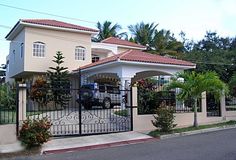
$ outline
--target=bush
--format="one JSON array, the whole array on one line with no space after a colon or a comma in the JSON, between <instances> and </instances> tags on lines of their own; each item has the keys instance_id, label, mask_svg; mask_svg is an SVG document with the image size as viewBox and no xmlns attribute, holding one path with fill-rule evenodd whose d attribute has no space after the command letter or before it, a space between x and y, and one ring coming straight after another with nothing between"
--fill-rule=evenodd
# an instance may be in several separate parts
<instances>
[{"instance_id":1,"label":"bush","mask_svg":"<svg viewBox=\"0 0 236 160\"><path fill-rule=\"evenodd\" d=\"M152 119L152 124L160 130L160 132L164 132L167 133L172 131L172 129L178 124L173 124L174 122L174 109L171 107L166 106L163 102L156 110L156 114L157 114L156 116L154 115L155 120L153 121Z\"/></svg>"},{"instance_id":2,"label":"bush","mask_svg":"<svg viewBox=\"0 0 236 160\"><path fill-rule=\"evenodd\" d=\"M27 147L28 148L36 146L39 146L43 144L43 143L48 141L51 135L50 131L49 130L51 126L51 122L46 118L39 119L33 120L27 118L27 120L23 121L23 124L20 130L20 134L19 138Z\"/></svg>"},{"instance_id":3,"label":"bush","mask_svg":"<svg viewBox=\"0 0 236 160\"><path fill-rule=\"evenodd\" d=\"M16 107L16 91L13 86L12 86L5 84L0 84L0 110L14 110Z\"/></svg>"}]
</instances>

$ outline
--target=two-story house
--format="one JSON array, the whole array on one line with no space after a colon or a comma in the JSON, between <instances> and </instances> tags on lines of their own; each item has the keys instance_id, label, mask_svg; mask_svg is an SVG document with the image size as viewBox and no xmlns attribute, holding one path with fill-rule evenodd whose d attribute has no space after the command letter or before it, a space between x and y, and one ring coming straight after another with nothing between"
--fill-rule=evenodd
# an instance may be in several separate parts
<instances>
[{"instance_id":1,"label":"two-story house","mask_svg":"<svg viewBox=\"0 0 236 160\"><path fill-rule=\"evenodd\" d=\"M195 64L188 62L175 59L147 53L142 51L147 47L131 42L112 37L106 39L100 42L92 42L91 37L97 34L98 30L73 24L63 22L54 20L44 19L21 19L16 24L7 35L6 39L10 41L10 45L9 54L6 59L7 68L6 71L6 82L20 81L23 82L32 82L34 78L45 74L50 67L55 65L52 61L57 51L61 51L65 57L63 66L68 67L69 71L75 75L78 68L83 68L83 74L90 76L94 75L95 78L104 77L104 75L110 76L121 82L124 86L125 81L131 83L131 79L135 81L141 78L153 76L169 76L185 69L194 68Z\"/></svg>"},{"instance_id":2,"label":"two-story house","mask_svg":"<svg viewBox=\"0 0 236 160\"><path fill-rule=\"evenodd\" d=\"M95 29L58 21L46 19L20 19L7 35L6 39L10 41L10 45L9 54L6 59L7 66L6 77L6 82L31 80L38 75L45 74L49 67L55 65L52 61L56 51L61 51L65 57L64 62L65 60L64 66L68 67L69 72L77 68L105 58L131 49L138 50L145 50L146 47L141 45L112 37L104 40L99 43L91 42L91 37L99 32Z\"/></svg>"}]
</instances>

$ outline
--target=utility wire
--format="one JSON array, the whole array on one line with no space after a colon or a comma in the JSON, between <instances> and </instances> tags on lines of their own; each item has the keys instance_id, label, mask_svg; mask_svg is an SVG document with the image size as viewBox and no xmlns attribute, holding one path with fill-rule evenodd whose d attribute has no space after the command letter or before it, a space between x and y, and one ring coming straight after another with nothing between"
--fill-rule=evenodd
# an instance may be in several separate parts
<instances>
[{"instance_id":1,"label":"utility wire","mask_svg":"<svg viewBox=\"0 0 236 160\"><path fill-rule=\"evenodd\" d=\"M41 14L46 15L57 17L67 19L79 21L93 24L97 24L97 22L85 20L76 18L68 17L60 15L58 15L50 13L44 12L33 10L22 8L8 5L0 3L0 7L1 6L14 9L20 10L28 12Z\"/></svg>"}]
</instances>

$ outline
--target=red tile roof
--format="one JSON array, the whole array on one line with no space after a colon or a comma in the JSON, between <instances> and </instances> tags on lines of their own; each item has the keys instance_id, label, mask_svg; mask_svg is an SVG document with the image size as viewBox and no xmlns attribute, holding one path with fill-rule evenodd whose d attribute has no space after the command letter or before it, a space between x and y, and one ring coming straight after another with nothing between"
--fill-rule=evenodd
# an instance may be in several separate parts
<instances>
[{"instance_id":1,"label":"red tile roof","mask_svg":"<svg viewBox=\"0 0 236 160\"><path fill-rule=\"evenodd\" d=\"M106 58L101 60L94 63L89 64L81 67L81 69L84 69L96 66L107 63L120 60L124 61L141 62L147 63L166 64L174 65L189 66L195 66L195 64L187 61L180 60L162 56L148 53L147 52L143 52L139 50L129 50L122 53Z\"/></svg>"},{"instance_id":2,"label":"red tile roof","mask_svg":"<svg viewBox=\"0 0 236 160\"><path fill-rule=\"evenodd\" d=\"M146 47L142 45L137 44L132 42L126 41L128 40L123 40L118 38L112 37L110 37L101 41L103 43L114 44L128 46L133 47L144 48L145 50Z\"/></svg>"},{"instance_id":3,"label":"red tile roof","mask_svg":"<svg viewBox=\"0 0 236 160\"><path fill-rule=\"evenodd\" d=\"M20 21L22 22L34 24L49 26L64 28L74 29L84 31L97 32L99 31L91 28L90 28L77 25L73 24L60 21L47 19L21 19Z\"/></svg>"}]
</instances>

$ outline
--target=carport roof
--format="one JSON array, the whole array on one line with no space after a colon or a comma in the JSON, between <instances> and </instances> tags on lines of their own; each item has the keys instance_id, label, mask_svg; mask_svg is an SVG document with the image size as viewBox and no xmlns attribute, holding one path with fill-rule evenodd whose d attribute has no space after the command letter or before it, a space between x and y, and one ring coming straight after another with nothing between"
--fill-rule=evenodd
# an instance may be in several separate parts
<instances>
[{"instance_id":1,"label":"carport roof","mask_svg":"<svg viewBox=\"0 0 236 160\"><path fill-rule=\"evenodd\" d=\"M176 65L185 66L189 66L194 67L196 64L186 61L162 56L158 55L151 54L146 52L144 52L137 50L129 50L119 54L109 57L87 65L80 67L81 70L86 69L92 67L98 66L104 64L116 61L120 61L137 62L147 63L164 64ZM76 71L79 69L75 70Z\"/></svg>"}]
</instances>

